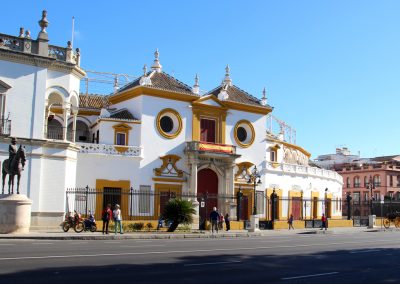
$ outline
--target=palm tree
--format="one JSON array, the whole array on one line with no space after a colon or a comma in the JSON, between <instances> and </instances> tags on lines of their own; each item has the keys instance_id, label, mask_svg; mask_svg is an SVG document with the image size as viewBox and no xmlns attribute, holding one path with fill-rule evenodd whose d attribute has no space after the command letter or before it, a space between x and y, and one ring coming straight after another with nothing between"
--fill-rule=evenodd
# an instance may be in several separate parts
<instances>
[{"instance_id":1,"label":"palm tree","mask_svg":"<svg viewBox=\"0 0 400 284\"><path fill-rule=\"evenodd\" d=\"M193 221L193 216L196 212L193 205L190 201L179 199L170 199L166 205L163 212L162 216L164 220L171 224L169 227L168 232L174 232L180 223L181 224L190 225Z\"/></svg>"}]
</instances>

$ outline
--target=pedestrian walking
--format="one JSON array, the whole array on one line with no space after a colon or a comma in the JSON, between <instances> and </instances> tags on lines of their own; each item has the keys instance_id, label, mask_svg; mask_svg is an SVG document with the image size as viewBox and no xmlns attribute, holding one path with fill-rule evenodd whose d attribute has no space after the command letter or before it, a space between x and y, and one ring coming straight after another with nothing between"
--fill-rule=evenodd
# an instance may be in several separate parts
<instances>
[{"instance_id":1,"label":"pedestrian walking","mask_svg":"<svg viewBox=\"0 0 400 284\"><path fill-rule=\"evenodd\" d=\"M110 221L112 214L111 208L111 204L107 204L106 208L103 210L102 215L103 226L102 229L102 234L108 234L109 221Z\"/></svg>"},{"instance_id":2,"label":"pedestrian walking","mask_svg":"<svg viewBox=\"0 0 400 284\"><path fill-rule=\"evenodd\" d=\"M211 227L212 233L214 233L214 228L218 234L218 228L219 214L216 207L213 207L213 211L210 213L210 217Z\"/></svg>"},{"instance_id":3,"label":"pedestrian walking","mask_svg":"<svg viewBox=\"0 0 400 284\"><path fill-rule=\"evenodd\" d=\"M226 213L225 217L226 231L229 231L230 229L230 217L228 213Z\"/></svg>"},{"instance_id":4,"label":"pedestrian walking","mask_svg":"<svg viewBox=\"0 0 400 284\"><path fill-rule=\"evenodd\" d=\"M115 225L115 235L117 234L118 228L118 224L120 229L120 234L123 234L122 222L122 216L121 212L120 207L117 203L113 212L114 223Z\"/></svg>"},{"instance_id":5,"label":"pedestrian walking","mask_svg":"<svg viewBox=\"0 0 400 284\"><path fill-rule=\"evenodd\" d=\"M219 217L219 220L218 225L220 230L223 230L223 225L225 220L224 219L224 215L221 213Z\"/></svg>"},{"instance_id":6,"label":"pedestrian walking","mask_svg":"<svg viewBox=\"0 0 400 284\"><path fill-rule=\"evenodd\" d=\"M322 222L321 229L319 230L323 230L325 228L326 231L327 229L327 219L325 215L326 214L322 214L321 220Z\"/></svg>"},{"instance_id":7,"label":"pedestrian walking","mask_svg":"<svg viewBox=\"0 0 400 284\"><path fill-rule=\"evenodd\" d=\"M163 220L161 215L160 214L158 221L157 230L160 230L158 229L163 228Z\"/></svg>"},{"instance_id":8,"label":"pedestrian walking","mask_svg":"<svg viewBox=\"0 0 400 284\"><path fill-rule=\"evenodd\" d=\"M290 216L288 220L289 230L292 229L294 230L293 224L293 220L294 220L293 214L290 214Z\"/></svg>"}]
</instances>

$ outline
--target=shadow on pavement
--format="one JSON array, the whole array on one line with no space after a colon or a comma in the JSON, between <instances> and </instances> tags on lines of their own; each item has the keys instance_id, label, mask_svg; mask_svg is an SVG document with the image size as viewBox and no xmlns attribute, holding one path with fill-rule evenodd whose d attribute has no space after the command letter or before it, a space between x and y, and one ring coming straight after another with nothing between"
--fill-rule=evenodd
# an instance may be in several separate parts
<instances>
[{"instance_id":1,"label":"shadow on pavement","mask_svg":"<svg viewBox=\"0 0 400 284\"><path fill-rule=\"evenodd\" d=\"M48 262L56 267L22 271L8 274L0 273L0 283L53 283L59 284L66 283L189 283L339 283L400 283L400 268L398 261L400 254L400 249L369 248L358 250L322 251L317 253L309 254L277 255L259 255L231 254L216 254L204 256L174 256L163 255L161 260L157 255L141 256L148 264L127 264L138 261L134 255L108 258L104 257L91 257L79 259L73 258L58 259L52 264L52 258ZM298 277L317 274L326 274L318 276L303 278ZM110 265L101 265L103 258L105 262L114 262ZM77 261L83 261L85 265L77 265ZM24 265L28 261L38 261L36 260L23 260Z\"/></svg>"}]
</instances>

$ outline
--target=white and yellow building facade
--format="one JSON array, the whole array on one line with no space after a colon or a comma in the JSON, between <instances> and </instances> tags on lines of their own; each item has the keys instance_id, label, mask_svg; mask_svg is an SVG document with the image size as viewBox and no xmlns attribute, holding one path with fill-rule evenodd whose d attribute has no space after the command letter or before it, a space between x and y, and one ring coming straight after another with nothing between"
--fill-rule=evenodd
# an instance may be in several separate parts
<instances>
[{"instance_id":1,"label":"white and yellow building facade","mask_svg":"<svg viewBox=\"0 0 400 284\"><path fill-rule=\"evenodd\" d=\"M195 205L201 222L206 217L210 206L217 206L221 212L236 216L236 202L231 199L216 199L203 207L201 196L235 196L240 187L247 203L242 207L244 220L250 215L254 204L254 188L247 183L247 175L255 165L260 172L261 183L256 187L258 213L261 220L270 218L267 198L274 190L280 198L328 198L334 200L342 197L342 179L336 173L309 166L310 153L297 145L289 143L267 131L267 119L272 110L265 98L258 99L232 84L228 65L224 81L214 89L201 95L197 75L193 87L184 84L162 70L157 50L150 70L110 95L80 95L79 82L86 74L80 66L80 50L73 51L69 43L65 48L48 45L47 31L43 31L36 41L25 35L17 37L0 35L3 43L0 47L0 79L1 111L4 121L11 121L11 131L0 136L0 160L8 158L8 145L11 137L17 137L19 143L25 146L27 154L27 165L22 178L21 191L33 200L32 220L35 226L58 224L71 202L67 200L66 189L76 187L96 188L101 191L111 188L123 191L133 190L156 193L171 192L189 197ZM157 219L160 213L160 199L154 198L147 201L149 205L141 215ZM320 217L325 210L322 204L306 207L301 213L308 217ZM297 209L286 203L279 205L278 218L284 220ZM104 205L104 197L97 195L92 211L100 212ZM341 218L341 208L330 208L331 218ZM121 208L142 205L121 200ZM27 43L38 48L26 49Z\"/></svg>"}]
</instances>

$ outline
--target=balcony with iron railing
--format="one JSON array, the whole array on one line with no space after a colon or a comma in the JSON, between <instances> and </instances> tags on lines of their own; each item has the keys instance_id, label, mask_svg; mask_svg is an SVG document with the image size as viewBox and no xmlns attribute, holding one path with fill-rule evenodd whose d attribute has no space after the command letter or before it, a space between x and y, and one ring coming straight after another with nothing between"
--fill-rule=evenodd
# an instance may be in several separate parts
<instances>
[{"instance_id":1,"label":"balcony with iron railing","mask_svg":"<svg viewBox=\"0 0 400 284\"><path fill-rule=\"evenodd\" d=\"M235 156L236 154L236 146L225 144L214 143L206 142L195 141L191 141L186 143L186 147L185 151L188 152L196 152L202 154L208 154L227 155L231 155Z\"/></svg>"},{"instance_id":2,"label":"balcony with iron railing","mask_svg":"<svg viewBox=\"0 0 400 284\"><path fill-rule=\"evenodd\" d=\"M3 136L9 136L11 133L11 120L2 118L4 119L0 119L0 135Z\"/></svg>"}]
</instances>

